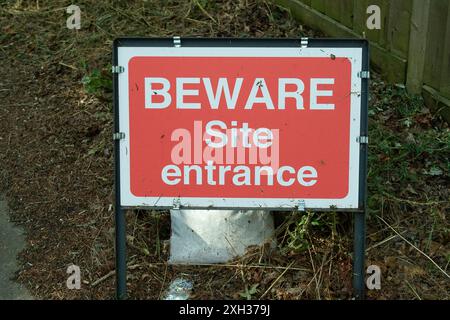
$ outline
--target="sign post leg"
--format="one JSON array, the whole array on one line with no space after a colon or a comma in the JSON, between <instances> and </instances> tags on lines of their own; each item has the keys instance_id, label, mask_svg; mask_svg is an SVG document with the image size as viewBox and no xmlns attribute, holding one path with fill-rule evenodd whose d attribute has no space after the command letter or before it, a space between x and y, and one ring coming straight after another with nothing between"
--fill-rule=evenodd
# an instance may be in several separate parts
<instances>
[{"instance_id":1,"label":"sign post leg","mask_svg":"<svg viewBox=\"0 0 450 320\"><path fill-rule=\"evenodd\" d=\"M114 67L113 70L113 80L114 96L113 100L114 120L114 133L113 137L114 141L114 161L115 159L114 171L115 185L114 183L115 195L115 204L114 208L115 212L115 235L116 283L116 298L120 300L127 298L126 281L126 271L127 266L126 259L126 222L124 210L121 205L120 192L121 188L120 177L120 139L122 139L122 133L120 135L119 118L118 75ZM113 66L118 66L118 50L117 41L114 42L113 57Z\"/></svg>"},{"instance_id":2,"label":"sign post leg","mask_svg":"<svg viewBox=\"0 0 450 320\"><path fill-rule=\"evenodd\" d=\"M365 298L365 249L366 227L366 211L354 213L354 246L353 269L353 285L354 295L357 300L361 300Z\"/></svg>"},{"instance_id":3,"label":"sign post leg","mask_svg":"<svg viewBox=\"0 0 450 320\"><path fill-rule=\"evenodd\" d=\"M126 259L126 225L125 216L124 212L120 206L119 207L116 202L115 215L115 227L116 257L116 291L117 299L122 300L127 298L126 281L126 266L127 268Z\"/></svg>"}]
</instances>

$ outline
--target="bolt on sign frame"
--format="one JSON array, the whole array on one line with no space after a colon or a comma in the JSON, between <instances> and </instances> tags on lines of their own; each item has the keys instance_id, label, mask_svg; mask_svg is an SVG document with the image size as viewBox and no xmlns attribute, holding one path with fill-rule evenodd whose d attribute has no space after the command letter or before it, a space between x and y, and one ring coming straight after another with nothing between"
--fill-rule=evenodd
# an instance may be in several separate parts
<instances>
[{"instance_id":1,"label":"bolt on sign frame","mask_svg":"<svg viewBox=\"0 0 450 320\"><path fill-rule=\"evenodd\" d=\"M214 39L173 37L175 38L118 38L113 43L113 84L115 167L116 287L118 299L126 299L126 231L124 210L136 208L171 209L243 209L331 211L350 212L354 215L354 243L353 282L354 294L357 299L364 299L365 289L364 281L366 200L367 188L368 116L369 50L367 41L362 39L247 39L225 38ZM247 188L240 188L226 180L219 186L177 185L164 185L161 180L175 184L181 180L166 178L153 169L161 170L170 152L162 145L171 143L169 138L177 126L192 126L193 120L223 120L236 125L237 121L227 118L230 112L236 112L233 116L254 124L283 127L280 131L280 142L290 139L280 151L281 155L298 165L300 160L315 165L318 169L308 166L306 170L298 173L298 180L301 184L264 187L259 183ZM237 97L238 106L220 106L224 111L218 110L221 103L233 101L232 83L227 98L225 89L219 90L219 78L234 78L235 91L238 77L251 82L242 84L242 88L252 92L256 106L247 108L251 93L244 98ZM280 91L273 96L274 87L280 90L282 84L274 85L276 73L287 77L291 90L284 86L284 100L282 108L279 99L269 107L268 89L272 90L272 97L281 96ZM167 104L151 110L147 104L159 94ZM206 92L201 103L192 103L193 95L198 94L203 80ZM170 79L179 86L179 77L188 77L188 85L170 89ZM292 77L311 77L311 83L302 83ZM216 85L218 100L208 92L207 84L210 89ZM325 90L331 83L336 89L336 96ZM304 98L295 97L291 85L296 85L297 94L304 94ZM156 86L148 86L148 79L156 79ZM332 108L323 101L335 102ZM281 183L286 182L281 172ZM317 176L317 170L325 174ZM328 74L329 80L322 80ZM186 104L183 99L192 101Z\"/></svg>"}]
</instances>

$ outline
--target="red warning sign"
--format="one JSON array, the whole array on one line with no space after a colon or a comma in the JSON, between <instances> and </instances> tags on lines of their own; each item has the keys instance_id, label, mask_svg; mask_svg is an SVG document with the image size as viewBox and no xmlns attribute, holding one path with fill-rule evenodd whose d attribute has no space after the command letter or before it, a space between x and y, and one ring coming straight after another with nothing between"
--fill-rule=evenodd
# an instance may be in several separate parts
<instances>
[{"instance_id":1,"label":"red warning sign","mask_svg":"<svg viewBox=\"0 0 450 320\"><path fill-rule=\"evenodd\" d=\"M342 54L294 56L205 56L197 56L190 51L188 55L149 56L137 54L129 58L126 66L127 126L126 148L127 188L129 196L145 203L145 199L220 199L221 203L232 202L236 208L240 199L250 199L255 203L260 199L278 200L299 199L308 200L344 199L349 197L352 166L358 165L351 163L351 144L356 143L351 135L352 126L359 123L359 117L352 120L352 105L360 92L352 85L356 72L351 58ZM355 158L359 151L355 145Z\"/></svg>"}]
</instances>

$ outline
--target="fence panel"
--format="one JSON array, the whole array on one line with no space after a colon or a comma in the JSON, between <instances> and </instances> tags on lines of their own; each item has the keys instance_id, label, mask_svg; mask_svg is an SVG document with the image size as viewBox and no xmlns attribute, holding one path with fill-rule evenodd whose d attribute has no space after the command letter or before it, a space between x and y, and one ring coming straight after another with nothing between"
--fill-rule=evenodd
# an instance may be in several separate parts
<instances>
[{"instance_id":1,"label":"fence panel","mask_svg":"<svg viewBox=\"0 0 450 320\"><path fill-rule=\"evenodd\" d=\"M446 42L445 33L447 21L449 2L448 0L432 0L431 2L429 24L428 30L427 45L425 65L424 76L424 83L433 88L439 90L441 82L441 74L444 58L444 43Z\"/></svg>"},{"instance_id":2,"label":"fence panel","mask_svg":"<svg viewBox=\"0 0 450 320\"><path fill-rule=\"evenodd\" d=\"M448 5L448 10L446 22L446 26L445 30L443 25L441 30L443 30L445 43L443 45L443 59L441 71L441 77L440 81L441 81L439 90L446 98L450 99L450 5Z\"/></svg>"},{"instance_id":3,"label":"fence panel","mask_svg":"<svg viewBox=\"0 0 450 320\"><path fill-rule=\"evenodd\" d=\"M402 57L406 58L408 57L409 45L410 26L412 7L412 0L405 0L401 1L395 0L397 1L390 1L389 4L388 21L386 29L386 48Z\"/></svg>"}]
</instances>

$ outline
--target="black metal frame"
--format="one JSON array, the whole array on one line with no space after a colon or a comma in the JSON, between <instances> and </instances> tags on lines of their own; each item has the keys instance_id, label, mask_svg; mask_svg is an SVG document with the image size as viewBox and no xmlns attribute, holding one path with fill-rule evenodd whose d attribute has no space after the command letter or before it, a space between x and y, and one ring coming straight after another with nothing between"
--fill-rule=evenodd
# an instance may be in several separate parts
<instances>
[{"instance_id":1,"label":"black metal frame","mask_svg":"<svg viewBox=\"0 0 450 320\"><path fill-rule=\"evenodd\" d=\"M367 159L368 147L367 143L360 143L359 193L358 209L339 209L335 211L353 212L354 218L354 250L353 273L353 283L354 295L356 299L363 299L365 295L365 283L364 279L365 267L366 212L367 200ZM118 299L126 299L126 225L124 207L121 206L120 195L120 140L115 140L114 145L115 167L114 173L115 177L115 207L116 279L116 294ZM300 48L302 44L302 39L257 39L235 38L180 38L182 47L261 47ZM364 39L308 39L307 48L362 48L362 71L369 71L369 48L368 41ZM118 47L174 47L174 38L131 38L116 38L113 43L113 66L118 66ZM368 78L362 78L360 133L361 137L368 136L368 98L369 82ZM113 80L114 133L119 133L119 118L118 73L113 73ZM317 209L313 211L330 211L330 208Z\"/></svg>"}]
</instances>

